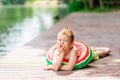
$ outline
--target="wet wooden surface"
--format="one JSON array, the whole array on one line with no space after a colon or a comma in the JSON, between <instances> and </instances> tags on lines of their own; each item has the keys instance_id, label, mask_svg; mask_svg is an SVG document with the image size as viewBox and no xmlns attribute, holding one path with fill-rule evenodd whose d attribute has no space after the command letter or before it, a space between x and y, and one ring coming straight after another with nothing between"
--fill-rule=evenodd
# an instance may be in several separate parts
<instances>
[{"instance_id":1,"label":"wet wooden surface","mask_svg":"<svg viewBox=\"0 0 120 80\"><path fill-rule=\"evenodd\" d=\"M105 13L74 13L69 15L52 27L52 28L40 35L38 37L27 44L25 46L18 48L4 57L4 58L0 60L0 80L120 80L120 12L118 11L119 12ZM60 71L56 72L50 71L44 71L43 68L46 65L45 60L45 55L48 49L56 42L56 38L57 32L63 28L65 26L70 26L75 34L75 39L77 40L81 40L85 42L90 46L100 46L109 47L111 50L110 55L97 61L90 63L89 66L83 69L72 71Z\"/></svg>"}]
</instances>

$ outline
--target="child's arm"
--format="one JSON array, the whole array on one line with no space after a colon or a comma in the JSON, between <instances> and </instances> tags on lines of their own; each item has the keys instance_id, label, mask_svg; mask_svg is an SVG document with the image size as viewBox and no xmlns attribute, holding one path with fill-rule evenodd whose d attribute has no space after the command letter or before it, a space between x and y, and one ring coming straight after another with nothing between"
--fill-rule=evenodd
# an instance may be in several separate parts
<instances>
[{"instance_id":1,"label":"child's arm","mask_svg":"<svg viewBox=\"0 0 120 80\"><path fill-rule=\"evenodd\" d=\"M51 70L58 71L60 68L61 67L64 55L64 51L63 50L64 46L58 50L60 50L59 52L57 49L54 51L53 60L53 65L47 66L43 69L47 70ZM56 53L56 51L57 51L57 52Z\"/></svg>"},{"instance_id":2,"label":"child's arm","mask_svg":"<svg viewBox=\"0 0 120 80\"><path fill-rule=\"evenodd\" d=\"M68 64L61 66L60 70L72 70L76 64L77 54L77 49L74 49L70 52L70 56Z\"/></svg>"},{"instance_id":3,"label":"child's arm","mask_svg":"<svg viewBox=\"0 0 120 80\"><path fill-rule=\"evenodd\" d=\"M54 71L58 71L60 68L61 67L64 55L64 53L62 53L58 56L57 57L57 58L53 65L53 69Z\"/></svg>"},{"instance_id":4,"label":"child's arm","mask_svg":"<svg viewBox=\"0 0 120 80\"><path fill-rule=\"evenodd\" d=\"M64 55L64 53L62 53L58 56L57 57L54 63L53 64L53 65L46 66L44 69L45 70L51 70L58 71L60 68L61 67Z\"/></svg>"}]
</instances>

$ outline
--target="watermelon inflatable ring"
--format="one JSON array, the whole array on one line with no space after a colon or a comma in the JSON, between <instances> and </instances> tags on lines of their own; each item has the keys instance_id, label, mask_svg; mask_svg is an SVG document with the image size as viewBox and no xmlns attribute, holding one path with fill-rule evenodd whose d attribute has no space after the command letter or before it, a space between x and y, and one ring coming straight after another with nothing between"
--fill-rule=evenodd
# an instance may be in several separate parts
<instances>
[{"instance_id":1,"label":"watermelon inflatable ring","mask_svg":"<svg viewBox=\"0 0 120 80\"><path fill-rule=\"evenodd\" d=\"M93 56L91 48L88 47L87 44L83 43L85 42L78 41L74 41L74 42L73 46L77 48L78 50L78 54L79 54L77 59L76 64L74 68L74 70L76 70L82 68L83 68L89 64L92 60ZM51 47L46 56L46 60L48 64L48 65L52 65L53 63L53 57L52 56L54 48L53 46L52 49ZM67 59L63 59L63 65L64 65L69 62L68 61Z\"/></svg>"}]
</instances>

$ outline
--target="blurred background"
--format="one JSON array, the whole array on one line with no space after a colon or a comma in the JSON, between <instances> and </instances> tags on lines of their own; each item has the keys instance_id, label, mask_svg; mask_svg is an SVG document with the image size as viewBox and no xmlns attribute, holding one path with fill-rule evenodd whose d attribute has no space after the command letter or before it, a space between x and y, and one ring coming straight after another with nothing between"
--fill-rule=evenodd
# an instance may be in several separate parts
<instances>
[{"instance_id":1,"label":"blurred background","mask_svg":"<svg viewBox=\"0 0 120 80\"><path fill-rule=\"evenodd\" d=\"M58 21L62 19L69 14L75 12L88 12L86 13L93 12L97 12L99 13L112 11L116 11L120 9L120 0L0 0L0 58L1 58L11 51L18 47L20 47L25 44L39 35L43 32L47 30L57 23Z\"/></svg>"}]
</instances>

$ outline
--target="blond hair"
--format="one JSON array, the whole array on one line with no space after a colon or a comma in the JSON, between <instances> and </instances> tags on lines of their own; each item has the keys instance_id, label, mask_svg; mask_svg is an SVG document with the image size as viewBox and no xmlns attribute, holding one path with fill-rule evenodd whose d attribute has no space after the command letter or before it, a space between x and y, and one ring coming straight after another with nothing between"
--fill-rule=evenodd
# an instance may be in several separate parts
<instances>
[{"instance_id":1,"label":"blond hair","mask_svg":"<svg viewBox=\"0 0 120 80\"><path fill-rule=\"evenodd\" d=\"M59 33L64 34L65 34L69 36L71 38L71 42L75 41L74 40L74 35L72 30L68 27L64 27L58 34L61 34Z\"/></svg>"}]
</instances>

